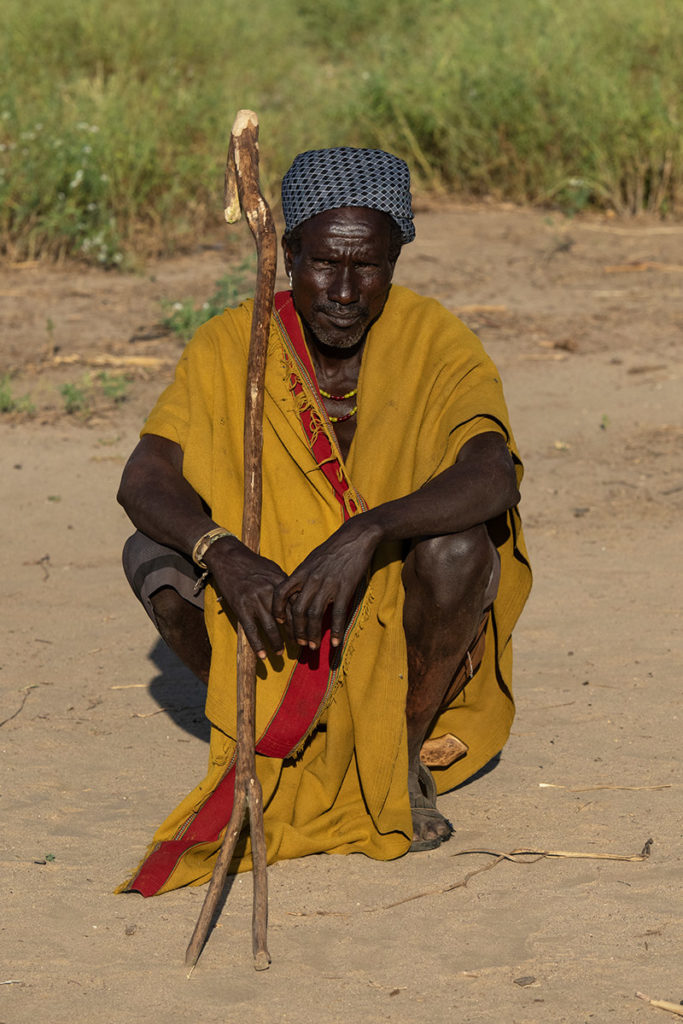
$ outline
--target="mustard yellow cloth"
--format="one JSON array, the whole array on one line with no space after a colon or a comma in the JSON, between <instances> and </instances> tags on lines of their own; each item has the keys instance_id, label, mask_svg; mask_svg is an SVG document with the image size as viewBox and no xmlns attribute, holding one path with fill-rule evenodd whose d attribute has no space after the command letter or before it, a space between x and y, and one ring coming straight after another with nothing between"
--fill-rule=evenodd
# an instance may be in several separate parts
<instances>
[{"instance_id":1,"label":"mustard yellow cloth","mask_svg":"<svg viewBox=\"0 0 683 1024\"><path fill-rule=\"evenodd\" d=\"M361 613L343 654L340 681L329 706L296 760L256 759L264 794L268 862L324 851L336 853L361 852L382 860L406 853L413 834L406 784L407 768L405 705L407 670L402 621L403 590L398 546L379 549ZM439 303L393 285L383 313L368 333L359 380L357 428L345 466L346 474L371 507L408 494L452 464L465 441L491 429L505 435L521 480L522 466L511 433L498 372L475 336ZM242 514L242 444L246 365L252 304L248 302L209 321L198 332L180 359L174 382L163 393L142 430L177 442L184 451L183 474L207 503L216 522L239 534ZM293 364L275 322L269 338L264 423L262 553L290 572L342 523L342 511L306 442L289 382ZM435 774L440 793L458 784L480 769L505 743L515 711L510 686L512 662L511 632L528 594L531 578L517 510L511 511L499 546L502 568L500 588L487 631L486 650L481 669L436 724L433 736L452 731L470 747L465 758ZM174 837L188 815L199 808L218 783L233 752L236 727L235 686L236 633L209 586L206 597L206 620L213 650L206 714L213 725L208 774L155 833L153 844ZM259 669L257 685L257 736L263 730L279 703L297 652L292 648L279 670L269 663ZM209 879L219 843L204 843L184 856L161 891ZM231 867L232 871L251 867L248 843Z\"/></svg>"}]
</instances>

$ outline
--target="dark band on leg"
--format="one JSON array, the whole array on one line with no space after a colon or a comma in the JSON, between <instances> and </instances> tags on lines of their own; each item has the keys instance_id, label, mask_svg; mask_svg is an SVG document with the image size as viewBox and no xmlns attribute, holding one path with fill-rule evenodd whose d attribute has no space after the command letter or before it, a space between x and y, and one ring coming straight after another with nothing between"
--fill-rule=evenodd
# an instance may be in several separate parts
<instances>
[{"instance_id":1,"label":"dark band on leg","mask_svg":"<svg viewBox=\"0 0 683 1024\"><path fill-rule=\"evenodd\" d=\"M151 599L154 593L165 587L173 589L186 601L202 610L204 606L203 590L195 594L194 589L202 572L188 557L169 547L160 544L138 531L126 540L123 551L123 568L131 588L154 624L158 628Z\"/></svg>"}]
</instances>

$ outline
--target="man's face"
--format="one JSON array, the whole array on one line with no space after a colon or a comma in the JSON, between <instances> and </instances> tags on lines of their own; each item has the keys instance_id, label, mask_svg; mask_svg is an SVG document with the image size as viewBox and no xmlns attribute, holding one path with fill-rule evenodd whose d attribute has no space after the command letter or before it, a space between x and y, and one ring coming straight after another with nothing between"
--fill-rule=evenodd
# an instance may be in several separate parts
<instances>
[{"instance_id":1,"label":"man's face","mask_svg":"<svg viewBox=\"0 0 683 1024\"><path fill-rule=\"evenodd\" d=\"M351 349L362 339L369 326L381 314L390 288L395 262L389 259L391 224L389 216L381 212L365 208L346 207L317 214L302 224L300 249L292 253L285 245L285 269L292 274L292 288L295 307L316 340L332 349Z\"/></svg>"}]
</instances>

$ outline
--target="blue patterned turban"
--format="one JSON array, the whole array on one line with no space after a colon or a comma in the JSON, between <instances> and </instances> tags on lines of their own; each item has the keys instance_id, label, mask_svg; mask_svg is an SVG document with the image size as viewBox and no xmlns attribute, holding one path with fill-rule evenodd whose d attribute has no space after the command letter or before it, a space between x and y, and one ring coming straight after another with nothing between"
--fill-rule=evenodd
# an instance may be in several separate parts
<instances>
[{"instance_id":1,"label":"blue patterned turban","mask_svg":"<svg viewBox=\"0 0 683 1024\"><path fill-rule=\"evenodd\" d=\"M413 241L415 234L411 201L409 168L403 160L382 150L340 147L303 152L297 156L282 181L282 203L287 233L319 213L344 207L364 207L388 213L399 227L403 244Z\"/></svg>"}]
</instances>

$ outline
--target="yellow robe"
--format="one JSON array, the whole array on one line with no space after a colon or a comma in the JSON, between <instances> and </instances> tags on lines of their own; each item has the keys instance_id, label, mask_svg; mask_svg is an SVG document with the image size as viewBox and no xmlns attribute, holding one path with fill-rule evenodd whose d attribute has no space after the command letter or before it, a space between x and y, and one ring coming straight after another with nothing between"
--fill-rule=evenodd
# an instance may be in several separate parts
<instances>
[{"instance_id":1,"label":"yellow robe","mask_svg":"<svg viewBox=\"0 0 683 1024\"><path fill-rule=\"evenodd\" d=\"M297 757L285 761L257 756L257 768L264 794L268 862L319 852L361 852L378 859L391 859L407 852L413 834L406 784L407 764L405 709L407 669L402 620L403 595L399 544L378 549L360 614L343 652L338 684L321 719ZM461 447L476 434L493 430L505 436L521 480L522 468L511 432L498 372L475 336L439 303L393 285L383 312L368 334L359 377L357 427L344 471L370 507L408 494L454 463ZM163 393L142 430L177 442L184 451L183 474L208 504L214 521L240 535L242 511L242 446L247 354L252 304L248 302L209 321L197 333L180 359L174 382ZM327 538L344 520L339 504L310 451L290 386L293 363L274 320L268 347L265 401L261 553L291 572L311 550ZM441 793L470 777L504 746L515 711L510 686L512 662L511 633L532 583L517 509L510 511L500 543L501 582L487 631L482 667L436 724L432 735L452 732L469 746L468 754L449 768L433 771ZM233 753L236 728L235 685L236 632L208 586L205 614L213 651L206 712L212 726L208 775L157 830L151 847L178 834L189 815L199 809L220 780ZM288 656L279 672L269 662L259 668L256 729L259 736L278 706L293 663ZM195 845L181 860L160 892L209 879L220 842ZM234 859L230 870L251 868L249 842Z\"/></svg>"}]
</instances>

